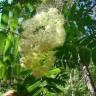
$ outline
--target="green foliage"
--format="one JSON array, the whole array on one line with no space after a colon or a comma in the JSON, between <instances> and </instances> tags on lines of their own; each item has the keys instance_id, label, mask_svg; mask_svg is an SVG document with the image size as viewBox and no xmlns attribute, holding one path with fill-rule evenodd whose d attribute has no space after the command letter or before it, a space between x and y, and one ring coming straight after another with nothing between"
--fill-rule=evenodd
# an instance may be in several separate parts
<instances>
[{"instance_id":1,"label":"green foliage","mask_svg":"<svg viewBox=\"0 0 96 96\"><path fill-rule=\"evenodd\" d=\"M32 13L36 8L39 2L40 4L39 0L38 1L30 0L32 1L27 2L27 1L22 2L19 0L12 0L14 1L10 4L9 5L7 1L4 1L0 2L0 8L3 10L0 10L2 12L1 21L0 39L0 68L0 81L2 86L0 87L0 91L4 91L10 88L14 85L15 87L15 83L16 85L18 80L23 80L21 79L25 76L20 75L21 72L25 70L22 67L21 69L19 58L20 60L19 46L20 36L19 32L20 33L22 29L20 25L20 22L17 21L21 18L24 18L25 20L24 15L27 14L29 14L30 12L30 16L34 13ZM27 8L29 11L30 7L31 9L29 12L25 11ZM28 15L27 15L26 19L29 18ZM35 5L33 8L34 3ZM27 4L28 6L26 9ZM29 2L30 2L32 3L30 4ZM38 3L36 3L37 1ZM25 10L23 10L24 8ZM33 10L32 12L31 11L32 10ZM26 74L25 75L26 77Z\"/></svg>"},{"instance_id":2,"label":"green foliage","mask_svg":"<svg viewBox=\"0 0 96 96\"><path fill-rule=\"evenodd\" d=\"M25 37L21 36L22 31L22 27L21 26L22 20L25 20L34 17L35 13L38 8L39 5L40 7L41 0L15 0L10 4L8 4L7 0L5 1L7 2L0 2L0 8L2 9L1 14L2 12L1 21L1 27L2 27L0 31L0 92L4 92L8 89L13 88L17 89L18 95L19 96L59 96L60 93L64 92L63 96L71 96L73 91L76 96L83 96L88 95L88 91L84 85L83 80L79 85L75 86L76 82L75 83L73 81L73 87L68 85L69 80L67 75L70 75L70 71L67 70L77 69L76 68L80 69L79 60L87 66L89 67L91 66L92 68L92 62L95 66L96 64L96 31L95 27L96 27L95 22L96 21L91 18L92 10L90 9L91 4L88 0L83 1L86 3L79 2L75 2L72 7L67 5L69 4L62 2L65 4L64 5L60 14L62 14L64 18L64 27L67 34L65 44L54 49L56 58L55 63L52 69L51 69L47 72L41 77L40 78L36 78L33 74L33 70L29 69L25 69L20 66L20 58L21 54L19 52L19 47L20 39ZM43 57L41 53L40 58L42 58L42 61L47 64L48 61L45 62L46 54ZM39 59L37 62L42 63L43 66L43 64ZM39 73L43 70L39 70L38 74ZM96 70L94 69L95 71L91 74L94 74ZM50 54L50 58L52 59L51 56ZM74 81L74 78L71 79ZM1 96L2 93L0 93L0 96ZM82 78L78 78L78 80L80 79ZM95 80L96 78L92 78ZM47 46L49 46L48 43ZM65 82L68 81L67 83ZM75 80L76 81L76 77Z\"/></svg>"},{"instance_id":3,"label":"green foliage","mask_svg":"<svg viewBox=\"0 0 96 96\"><path fill-rule=\"evenodd\" d=\"M8 18L9 12L8 10L3 10L1 19L1 23L2 29L6 29L8 25L8 20L9 16Z\"/></svg>"},{"instance_id":4,"label":"green foliage","mask_svg":"<svg viewBox=\"0 0 96 96\"><path fill-rule=\"evenodd\" d=\"M1 59L3 54L5 41L6 37L6 34L5 33L1 31L0 34L0 59Z\"/></svg>"},{"instance_id":5,"label":"green foliage","mask_svg":"<svg viewBox=\"0 0 96 96\"><path fill-rule=\"evenodd\" d=\"M30 74L28 76L28 70L25 72L24 70L23 75L24 76L23 79L25 76L25 79L17 84L17 90L19 95L22 96L30 96L28 95L32 96L30 95L34 96L37 96L44 95L44 96L48 94L50 93L48 92L55 93L61 92L64 91L60 89L59 85L62 85L62 83L64 87L65 85L65 81L61 81L58 77L58 74L60 74L60 69L59 68L57 69L58 68L54 69L48 72L48 74L45 74L43 78L42 76L42 79L38 79ZM27 74L27 76L24 75ZM52 74L49 74L50 73Z\"/></svg>"},{"instance_id":6,"label":"green foliage","mask_svg":"<svg viewBox=\"0 0 96 96\"><path fill-rule=\"evenodd\" d=\"M91 57L91 53L90 49L86 48L83 48L83 47L79 49L79 51L81 62L82 62L86 65L89 65Z\"/></svg>"},{"instance_id":7,"label":"green foliage","mask_svg":"<svg viewBox=\"0 0 96 96\"><path fill-rule=\"evenodd\" d=\"M45 76L47 76L47 77L51 75L52 73L52 75L59 74L61 70L58 68L56 68L52 70L46 73L45 72Z\"/></svg>"},{"instance_id":8,"label":"green foliage","mask_svg":"<svg viewBox=\"0 0 96 96\"><path fill-rule=\"evenodd\" d=\"M8 36L6 40L6 44L4 49L4 53L5 55L9 53L10 55L9 50L10 52L13 44L14 39L12 34L10 34L12 33L8 34ZM4 61L5 61L5 60L4 59Z\"/></svg>"},{"instance_id":9,"label":"green foliage","mask_svg":"<svg viewBox=\"0 0 96 96\"><path fill-rule=\"evenodd\" d=\"M5 79L5 70L6 72L5 68L4 63L3 65L2 61L0 61L0 79L3 79L1 78Z\"/></svg>"}]
</instances>

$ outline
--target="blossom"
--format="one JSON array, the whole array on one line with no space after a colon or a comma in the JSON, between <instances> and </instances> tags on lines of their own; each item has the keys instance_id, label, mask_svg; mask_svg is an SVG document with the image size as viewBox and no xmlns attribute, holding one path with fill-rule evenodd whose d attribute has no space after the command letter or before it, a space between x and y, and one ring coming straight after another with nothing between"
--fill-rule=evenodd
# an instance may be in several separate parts
<instances>
[{"instance_id":1,"label":"blossom","mask_svg":"<svg viewBox=\"0 0 96 96\"><path fill-rule=\"evenodd\" d=\"M62 15L57 12L59 11L55 8L51 8L47 11L42 11L38 13L32 18L25 21L24 21L22 25L24 30L22 33L22 37L25 37L21 39L20 47L21 51L21 54L22 58L20 59L24 60L20 63L24 62L22 63L28 68L33 68L33 72L36 76L36 71L40 69L44 70L41 73L43 74L46 70L46 72L53 66L55 59L54 53L53 49L64 44L65 38L66 36L65 31L63 26L64 24L64 19ZM40 75L39 73L38 77ZM25 59L22 59L23 58Z\"/></svg>"}]
</instances>

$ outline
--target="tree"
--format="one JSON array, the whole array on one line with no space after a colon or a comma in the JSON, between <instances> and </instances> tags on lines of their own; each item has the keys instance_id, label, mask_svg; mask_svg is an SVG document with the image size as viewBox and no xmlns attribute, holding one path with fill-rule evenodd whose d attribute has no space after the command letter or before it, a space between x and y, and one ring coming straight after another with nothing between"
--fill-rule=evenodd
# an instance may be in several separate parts
<instances>
[{"instance_id":1,"label":"tree","mask_svg":"<svg viewBox=\"0 0 96 96\"><path fill-rule=\"evenodd\" d=\"M25 20L30 18L34 18L34 15L41 11L43 6L43 10L48 11L50 6L44 6L45 2L48 5L49 0L42 0L42 4L40 0L14 0L10 5L7 0L3 1L5 2L0 2L0 7L2 15L1 18L1 24L0 41L2 42L0 46L0 74L1 85L4 86L0 89L2 92L13 87L14 88L16 89L19 96L41 96L39 95L48 96L56 96L57 93L62 92L64 88L60 88L65 86L65 82L67 78L68 81L67 75L70 73L65 74L65 69L67 73L68 70L76 70L76 67L79 71L81 70L87 86L90 92L90 96L95 96L95 88L93 80L92 80L90 72L89 67L93 63L95 66L96 62L96 54L95 56L96 48L96 32L95 26L96 28L94 17L92 20L92 13L93 15L92 8L94 7L91 7L92 3L90 0L81 1L75 1L75 2L72 0L71 3L68 1L64 1L64 2L61 0L60 7L56 2L59 0L52 0L52 4L50 2L49 4L54 5L58 9L60 14L64 17L64 28L67 35L66 37L66 41L63 46L56 46L56 48L52 49L55 53L56 58L55 61L54 66L45 74L40 78L37 78L32 75L32 71L30 68L26 69L22 68L20 65L20 53L18 48L19 44L21 38L25 38L22 34L24 29L23 27L23 30L21 24L22 20L26 22ZM39 62L44 61L47 55L49 54L42 55L41 53L40 57L43 58L39 60ZM53 53L50 53L49 57L51 57ZM39 28L35 31L38 32ZM45 48L44 46L42 49Z\"/></svg>"},{"instance_id":2,"label":"tree","mask_svg":"<svg viewBox=\"0 0 96 96\"><path fill-rule=\"evenodd\" d=\"M67 40L68 40L66 44L67 44L68 49L69 50L64 52L66 52L63 57L65 58L62 58L67 60L65 61L68 61L63 63L67 64L69 63L70 68L72 64L73 67L73 65L77 64L82 67L81 68L86 84L90 92L90 96L95 96L96 94L94 84L92 81L89 71L88 66L90 62L91 57L93 59L95 56L94 57L90 54L93 54L92 49L93 51L95 47L95 41L92 39L96 38L95 36L93 37L92 37L95 33L96 30L94 28L96 27L93 27L95 23L94 23L95 21L91 19L90 14L89 12L91 11L90 7L90 3L88 3L88 1L85 2L83 1L77 4L75 2L71 9L69 9L70 11L69 15L67 10L67 20L68 18L67 26L65 26L66 28L67 33L68 31L67 36ZM91 44L90 43L89 45L87 40L89 40L89 43L91 39L92 40ZM71 58L71 60L72 63L68 62ZM95 64L94 59L92 62ZM79 9L77 9L77 5L78 6ZM63 46L65 46L64 50L66 47L66 45ZM71 34L70 32L72 32L72 36ZM71 52L73 53L69 53L69 51ZM65 7L64 11L66 9ZM92 44L93 44L94 44L93 47ZM89 20L88 22L86 21ZM69 41L68 39L69 37ZM83 3L85 4L82 4ZM78 5L79 4L79 7ZM86 27L88 28L85 28ZM84 39L85 38L87 39ZM90 40L89 39L90 37ZM67 55L68 54L70 55Z\"/></svg>"}]
</instances>

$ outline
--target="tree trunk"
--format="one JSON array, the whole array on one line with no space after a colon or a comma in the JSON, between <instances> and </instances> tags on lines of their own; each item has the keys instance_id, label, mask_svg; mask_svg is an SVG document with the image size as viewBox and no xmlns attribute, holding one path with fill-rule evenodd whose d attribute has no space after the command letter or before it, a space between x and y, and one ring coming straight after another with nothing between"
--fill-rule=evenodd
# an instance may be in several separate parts
<instances>
[{"instance_id":1,"label":"tree trunk","mask_svg":"<svg viewBox=\"0 0 96 96\"><path fill-rule=\"evenodd\" d=\"M82 72L82 73L84 77L85 82L90 93L90 96L96 96L96 90L94 84L90 75L90 73L86 65L85 65L81 62L80 64Z\"/></svg>"}]
</instances>

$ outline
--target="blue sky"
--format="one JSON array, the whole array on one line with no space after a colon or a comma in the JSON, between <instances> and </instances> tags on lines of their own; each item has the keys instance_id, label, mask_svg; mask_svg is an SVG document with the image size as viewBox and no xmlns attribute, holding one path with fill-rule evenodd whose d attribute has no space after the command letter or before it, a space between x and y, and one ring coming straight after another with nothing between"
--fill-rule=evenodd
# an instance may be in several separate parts
<instances>
[{"instance_id":1,"label":"blue sky","mask_svg":"<svg viewBox=\"0 0 96 96\"><path fill-rule=\"evenodd\" d=\"M10 4L12 0L8 0L8 1ZM4 1L5 0L0 0L0 1Z\"/></svg>"}]
</instances>

